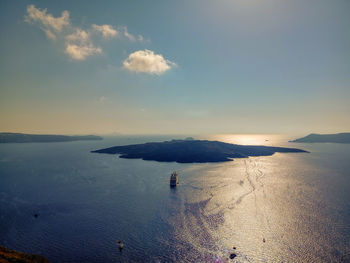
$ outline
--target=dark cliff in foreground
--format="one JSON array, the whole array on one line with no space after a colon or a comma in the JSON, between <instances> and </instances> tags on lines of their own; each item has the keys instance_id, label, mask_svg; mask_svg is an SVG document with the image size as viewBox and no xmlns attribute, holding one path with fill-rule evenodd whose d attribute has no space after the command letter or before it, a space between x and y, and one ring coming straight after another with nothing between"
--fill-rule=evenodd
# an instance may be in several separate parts
<instances>
[{"instance_id":1,"label":"dark cliff in foreground","mask_svg":"<svg viewBox=\"0 0 350 263\"><path fill-rule=\"evenodd\" d=\"M18 143L39 142L65 142L69 141L88 140L102 140L102 137L97 136L93 135L71 136L65 135L48 135L34 134L12 133L0 133L0 143Z\"/></svg>"},{"instance_id":2,"label":"dark cliff in foreground","mask_svg":"<svg viewBox=\"0 0 350 263\"><path fill-rule=\"evenodd\" d=\"M10 250L4 247L0 246L0 262L3 263L49 263L49 260L42 256L38 255L32 255L21 252L19 252L14 250Z\"/></svg>"},{"instance_id":3,"label":"dark cliff in foreground","mask_svg":"<svg viewBox=\"0 0 350 263\"><path fill-rule=\"evenodd\" d=\"M157 142L122 146L118 146L94 151L95 153L120 154L120 158L151 160L155 161L164 162L193 163L218 162L232 161L232 158L246 158L250 156L266 156L271 155L277 152L285 153L290 152L307 152L301 149L265 146L248 146L225 143L217 141L197 140L171 140L173 141Z\"/></svg>"},{"instance_id":4,"label":"dark cliff in foreground","mask_svg":"<svg viewBox=\"0 0 350 263\"><path fill-rule=\"evenodd\" d=\"M337 134L310 134L302 138L300 138L289 142L306 143L350 143L350 133L339 133Z\"/></svg>"}]
</instances>

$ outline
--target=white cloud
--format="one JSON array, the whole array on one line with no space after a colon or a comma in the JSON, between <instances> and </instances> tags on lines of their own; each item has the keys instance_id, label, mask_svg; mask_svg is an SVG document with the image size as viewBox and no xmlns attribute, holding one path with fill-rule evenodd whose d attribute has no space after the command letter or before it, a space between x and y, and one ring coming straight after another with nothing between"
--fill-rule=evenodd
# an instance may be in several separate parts
<instances>
[{"instance_id":1,"label":"white cloud","mask_svg":"<svg viewBox=\"0 0 350 263\"><path fill-rule=\"evenodd\" d=\"M78 45L74 44L66 43L66 47L65 51L68 56L72 59L76 60L80 60L80 61L84 60L91 55L100 54L102 53L102 49L100 47L96 47L91 44L83 45Z\"/></svg>"},{"instance_id":2,"label":"white cloud","mask_svg":"<svg viewBox=\"0 0 350 263\"><path fill-rule=\"evenodd\" d=\"M47 29L42 29L45 33L48 38L54 41L56 40L56 36L51 30Z\"/></svg>"},{"instance_id":3,"label":"white cloud","mask_svg":"<svg viewBox=\"0 0 350 263\"><path fill-rule=\"evenodd\" d=\"M143 72L141 73L155 74L159 75L177 65L170 61L165 59L161 54L156 54L150 50L139 50L129 55L129 56L123 63L124 68L138 73Z\"/></svg>"},{"instance_id":4,"label":"white cloud","mask_svg":"<svg viewBox=\"0 0 350 263\"><path fill-rule=\"evenodd\" d=\"M32 24L37 24L41 30L43 30L46 35L49 39L54 41L58 39L58 44L65 45L65 53L72 59L81 61L92 55L103 54L102 48L97 45L99 38L103 38L107 39L117 37L118 35L122 35L130 41L133 42L147 42L150 40L145 40L143 36L140 35L136 36L130 34L125 26L119 27L117 31L112 25L104 24L102 25L92 24L90 29L85 30L71 25L70 19L70 15L68 11L63 11L59 17L55 17L51 14L47 13L47 9L41 9L37 8L33 5L29 5L27 8L27 13L25 17L25 22ZM164 65L168 65L166 61Z\"/></svg>"},{"instance_id":5,"label":"white cloud","mask_svg":"<svg viewBox=\"0 0 350 263\"><path fill-rule=\"evenodd\" d=\"M134 42L138 41L139 42L146 42L145 38L141 35L138 35L137 37L128 32L127 27L123 26L125 27L122 27L123 34L129 41Z\"/></svg>"},{"instance_id":6,"label":"white cloud","mask_svg":"<svg viewBox=\"0 0 350 263\"><path fill-rule=\"evenodd\" d=\"M124 36L130 41L135 42L136 40L136 39L133 35L129 33L126 27L124 27Z\"/></svg>"},{"instance_id":7,"label":"white cloud","mask_svg":"<svg viewBox=\"0 0 350 263\"><path fill-rule=\"evenodd\" d=\"M90 42L90 34L86 31L79 28L76 28L74 33L71 34L66 36L66 40L70 42L85 43Z\"/></svg>"},{"instance_id":8,"label":"white cloud","mask_svg":"<svg viewBox=\"0 0 350 263\"><path fill-rule=\"evenodd\" d=\"M69 11L63 11L60 17L56 17L56 18L51 14L47 13L47 9L43 9L43 10L38 9L33 5L29 5L27 8L27 14L28 14L25 19L25 21L29 23L32 22L37 22L44 26L44 31L48 29L52 29L58 32L61 32L63 27L70 25L69 15ZM46 34L49 35L51 34Z\"/></svg>"},{"instance_id":9,"label":"white cloud","mask_svg":"<svg viewBox=\"0 0 350 263\"><path fill-rule=\"evenodd\" d=\"M96 31L101 33L104 38L111 38L116 37L119 33L118 31L113 28L113 26L105 24L106 25L99 25L93 24L92 27L92 29Z\"/></svg>"},{"instance_id":10,"label":"white cloud","mask_svg":"<svg viewBox=\"0 0 350 263\"><path fill-rule=\"evenodd\" d=\"M88 57L94 55L103 53L101 48L94 45L90 37L90 33L86 31L79 28L76 28L74 33L71 34L66 36L66 47L65 51L66 53L71 59L76 60L84 60Z\"/></svg>"}]
</instances>

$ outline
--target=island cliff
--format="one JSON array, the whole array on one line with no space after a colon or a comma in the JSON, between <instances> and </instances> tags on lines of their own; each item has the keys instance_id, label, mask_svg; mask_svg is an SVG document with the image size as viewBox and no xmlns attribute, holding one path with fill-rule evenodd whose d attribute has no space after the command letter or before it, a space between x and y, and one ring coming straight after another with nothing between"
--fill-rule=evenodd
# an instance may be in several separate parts
<instances>
[{"instance_id":1,"label":"island cliff","mask_svg":"<svg viewBox=\"0 0 350 263\"><path fill-rule=\"evenodd\" d=\"M337 134L310 134L302 138L300 138L289 142L304 143L350 143L350 133L339 133Z\"/></svg>"},{"instance_id":2,"label":"island cliff","mask_svg":"<svg viewBox=\"0 0 350 263\"><path fill-rule=\"evenodd\" d=\"M195 163L220 162L232 161L232 158L246 158L250 156L266 156L271 155L277 152L285 153L290 152L308 152L300 149L277 147L243 145L231 144L217 141L197 140L171 140L173 141L157 142L150 142L150 143L111 147L109 148L97 150L92 152L97 153L116 154L120 154L120 158L151 160L161 162Z\"/></svg>"}]
</instances>

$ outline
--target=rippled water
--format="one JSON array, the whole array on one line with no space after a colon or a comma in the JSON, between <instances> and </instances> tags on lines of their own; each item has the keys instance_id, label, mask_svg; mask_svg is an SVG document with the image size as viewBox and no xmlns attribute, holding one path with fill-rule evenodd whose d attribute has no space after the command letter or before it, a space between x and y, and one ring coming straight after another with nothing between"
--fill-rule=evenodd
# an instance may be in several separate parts
<instances>
[{"instance_id":1,"label":"rippled water","mask_svg":"<svg viewBox=\"0 0 350 263\"><path fill-rule=\"evenodd\" d=\"M237 159L232 162L209 164L183 164L121 159L114 155L93 154L88 151L110 146L151 141L161 141L171 137L131 137L121 136L100 141L59 143L0 144L0 244L10 248L45 255L52 262L299 262L345 262L350 260L350 145L340 144L294 144L286 142L292 137L269 135L217 135L202 137L234 143L297 147L311 151L307 153L276 154L272 156ZM169 175L174 170L180 171L180 185L175 189L169 189ZM121 253L116 245L119 239L123 240L125 247ZM234 251L238 255L233 261L227 258ZM38 218L34 217L35 212L39 214Z\"/></svg>"}]
</instances>

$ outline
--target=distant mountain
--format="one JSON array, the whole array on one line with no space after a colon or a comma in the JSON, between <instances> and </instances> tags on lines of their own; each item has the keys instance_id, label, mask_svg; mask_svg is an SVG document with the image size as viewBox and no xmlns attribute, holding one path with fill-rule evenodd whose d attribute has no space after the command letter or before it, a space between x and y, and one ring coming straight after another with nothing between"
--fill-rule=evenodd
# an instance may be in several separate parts
<instances>
[{"instance_id":1,"label":"distant mountain","mask_svg":"<svg viewBox=\"0 0 350 263\"><path fill-rule=\"evenodd\" d=\"M69 141L88 140L102 140L102 137L97 136L93 135L70 136L66 135L49 135L33 134L11 133L0 133L0 143L19 143L40 142L65 142Z\"/></svg>"},{"instance_id":2,"label":"distant mountain","mask_svg":"<svg viewBox=\"0 0 350 263\"><path fill-rule=\"evenodd\" d=\"M171 140L173 141L155 142L122 146L118 146L94 151L95 153L120 154L120 158L151 160L161 162L195 163L218 162L232 161L232 158L246 158L250 156L266 156L274 154L276 152L281 152L285 153L290 152L307 152L303 150L292 148L275 147L265 146L255 146L231 144L217 141L197 140Z\"/></svg>"},{"instance_id":3,"label":"distant mountain","mask_svg":"<svg viewBox=\"0 0 350 263\"><path fill-rule=\"evenodd\" d=\"M302 138L300 138L289 142L306 143L350 143L350 133L339 133L337 134L310 134Z\"/></svg>"}]
</instances>

